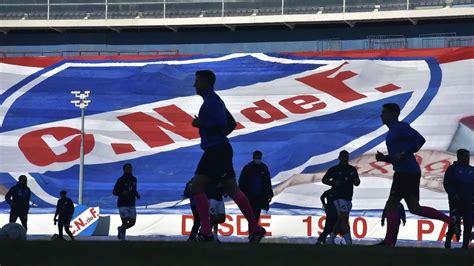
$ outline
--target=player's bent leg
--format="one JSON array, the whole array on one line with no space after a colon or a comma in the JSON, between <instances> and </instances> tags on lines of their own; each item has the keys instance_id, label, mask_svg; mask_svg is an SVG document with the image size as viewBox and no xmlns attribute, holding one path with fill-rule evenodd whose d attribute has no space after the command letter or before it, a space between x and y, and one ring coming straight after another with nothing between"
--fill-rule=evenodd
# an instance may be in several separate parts
<instances>
[{"instance_id":1,"label":"player's bent leg","mask_svg":"<svg viewBox=\"0 0 474 266\"><path fill-rule=\"evenodd\" d=\"M244 193L238 188L235 178L227 179L222 182L223 188L225 193L231 197L238 206L242 213L245 217L249 223L249 230L250 234L257 232L260 229L256 221L252 208L248 199Z\"/></svg>"},{"instance_id":2,"label":"player's bent leg","mask_svg":"<svg viewBox=\"0 0 474 266\"><path fill-rule=\"evenodd\" d=\"M11 210L9 218L9 223L15 223L18 218L18 214L17 216L16 214L13 210L12 212Z\"/></svg>"},{"instance_id":3,"label":"player's bent leg","mask_svg":"<svg viewBox=\"0 0 474 266\"><path fill-rule=\"evenodd\" d=\"M28 215L27 214L23 214L19 217L21 222L21 223L25 230L26 231L28 231L27 223L28 219Z\"/></svg>"},{"instance_id":4,"label":"player's bent leg","mask_svg":"<svg viewBox=\"0 0 474 266\"><path fill-rule=\"evenodd\" d=\"M196 174L193 178L193 180L191 188L191 195L197 195L195 194L205 193L205 189L207 184L209 183L210 179L208 176L201 174Z\"/></svg>"},{"instance_id":5,"label":"player's bent leg","mask_svg":"<svg viewBox=\"0 0 474 266\"><path fill-rule=\"evenodd\" d=\"M75 240L73 235L72 232L71 233L69 226L70 228L70 220L65 220L60 223L62 223L61 225L64 229L64 230L68 236L69 236L71 240ZM61 231L61 236L62 234L62 228L60 229Z\"/></svg>"},{"instance_id":6,"label":"player's bent leg","mask_svg":"<svg viewBox=\"0 0 474 266\"><path fill-rule=\"evenodd\" d=\"M346 245L351 245L352 243L349 224L349 213L345 213L345 212L340 215L342 217L341 222L341 226L340 226L343 237L345 241Z\"/></svg>"},{"instance_id":7,"label":"player's bent leg","mask_svg":"<svg viewBox=\"0 0 474 266\"><path fill-rule=\"evenodd\" d=\"M405 199L406 202L408 206L408 208L411 213L433 219L440 220L451 225L453 225L455 221L456 220L452 218L431 207L421 206L419 204L418 198L414 197L410 197Z\"/></svg>"},{"instance_id":8,"label":"player's bent leg","mask_svg":"<svg viewBox=\"0 0 474 266\"><path fill-rule=\"evenodd\" d=\"M386 210L387 228L386 235L384 241L382 242L384 246L385 245L390 246L394 246L394 245L396 241L396 236L398 235L398 231L400 224L399 220L400 220L399 214L398 213L397 206L400 201L400 198L394 196L390 196L386 203L386 207L385 205Z\"/></svg>"},{"instance_id":9,"label":"player's bent leg","mask_svg":"<svg viewBox=\"0 0 474 266\"><path fill-rule=\"evenodd\" d=\"M201 223L200 233L203 237L198 238L200 239L209 238L212 234L209 217L209 201L205 193L205 188L209 181L209 177L201 174L196 174L193 179L193 184L191 188L191 193L196 204L196 208L199 214Z\"/></svg>"},{"instance_id":10,"label":"player's bent leg","mask_svg":"<svg viewBox=\"0 0 474 266\"><path fill-rule=\"evenodd\" d=\"M472 212L471 205L470 201L466 200L464 206L462 215L463 221L463 227L464 232L463 233L463 242L462 247L465 248L469 248L469 245L471 241L472 223Z\"/></svg>"},{"instance_id":11,"label":"player's bent leg","mask_svg":"<svg viewBox=\"0 0 474 266\"><path fill-rule=\"evenodd\" d=\"M340 215L345 211L346 206L344 206L343 201L337 199L333 201L334 206L337 213L338 218L337 218L336 222L332 231L327 239L327 244L333 244L335 243L335 239L338 234L341 230L342 218L344 218Z\"/></svg>"},{"instance_id":12,"label":"player's bent leg","mask_svg":"<svg viewBox=\"0 0 474 266\"><path fill-rule=\"evenodd\" d=\"M446 240L444 246L444 247L448 249L451 248L451 244L453 236L454 236L454 233L451 227L449 228L448 229L448 230L446 234Z\"/></svg>"},{"instance_id":13,"label":"player's bent leg","mask_svg":"<svg viewBox=\"0 0 474 266\"><path fill-rule=\"evenodd\" d=\"M62 221L58 221L58 225L57 223L58 229L58 235L60 240L61 240L65 239L63 237L63 229L64 225L63 225Z\"/></svg>"},{"instance_id":14,"label":"player's bent leg","mask_svg":"<svg viewBox=\"0 0 474 266\"><path fill-rule=\"evenodd\" d=\"M235 177L222 181L224 192L231 197L238 206L244 216L247 220L249 224L249 235L250 233L249 240L251 242L258 242L266 235L266 231L263 227L259 226L254 215L252 208L248 199L244 193L239 189L236 182Z\"/></svg>"},{"instance_id":15,"label":"player's bent leg","mask_svg":"<svg viewBox=\"0 0 474 266\"><path fill-rule=\"evenodd\" d=\"M337 221L338 216L335 214L331 214L333 215L327 215L326 218L323 232L319 235L318 239L316 244L321 244L326 243L326 239L329 234L331 233L334 228Z\"/></svg>"},{"instance_id":16,"label":"player's bent leg","mask_svg":"<svg viewBox=\"0 0 474 266\"><path fill-rule=\"evenodd\" d=\"M224 223L226 219L225 214L217 214L215 220L215 221L217 224Z\"/></svg>"},{"instance_id":17,"label":"player's bent leg","mask_svg":"<svg viewBox=\"0 0 474 266\"><path fill-rule=\"evenodd\" d=\"M129 225L127 229L133 227L136 223L136 219L130 218L129 223Z\"/></svg>"},{"instance_id":18,"label":"player's bent leg","mask_svg":"<svg viewBox=\"0 0 474 266\"><path fill-rule=\"evenodd\" d=\"M194 204L192 204L191 207L193 218L194 219L193 224L190 235L189 236L188 241L193 241L196 237L198 233L200 226L201 222L200 221L199 214Z\"/></svg>"},{"instance_id":19,"label":"player's bent leg","mask_svg":"<svg viewBox=\"0 0 474 266\"><path fill-rule=\"evenodd\" d=\"M341 230L341 219L340 215L339 215L337 220L331 232L326 240L326 243L329 244L333 244L335 243L335 239L338 234Z\"/></svg>"}]
</instances>

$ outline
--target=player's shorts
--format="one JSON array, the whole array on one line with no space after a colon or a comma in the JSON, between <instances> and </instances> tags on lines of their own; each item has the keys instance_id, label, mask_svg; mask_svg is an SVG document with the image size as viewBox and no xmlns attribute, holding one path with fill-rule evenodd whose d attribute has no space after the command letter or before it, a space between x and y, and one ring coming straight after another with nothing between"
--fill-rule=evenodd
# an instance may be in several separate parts
<instances>
[{"instance_id":1,"label":"player's shorts","mask_svg":"<svg viewBox=\"0 0 474 266\"><path fill-rule=\"evenodd\" d=\"M409 198L414 197L419 200L419 190L421 175L420 173L412 172L394 172L393 180L390 192L390 197L394 197L400 199L405 199Z\"/></svg>"},{"instance_id":2,"label":"player's shorts","mask_svg":"<svg viewBox=\"0 0 474 266\"><path fill-rule=\"evenodd\" d=\"M212 215L225 215L225 208L224 201L220 201L212 199L209 199L209 206L210 204L209 210L209 214Z\"/></svg>"},{"instance_id":3,"label":"player's shorts","mask_svg":"<svg viewBox=\"0 0 474 266\"><path fill-rule=\"evenodd\" d=\"M136 219L136 208L134 207L119 207L119 213L121 218L127 218Z\"/></svg>"},{"instance_id":4,"label":"player's shorts","mask_svg":"<svg viewBox=\"0 0 474 266\"><path fill-rule=\"evenodd\" d=\"M342 199L337 199L333 201L334 206L335 206L338 216L339 215L342 213L348 213L350 212L352 208L352 204L351 201L346 200Z\"/></svg>"},{"instance_id":5,"label":"player's shorts","mask_svg":"<svg viewBox=\"0 0 474 266\"><path fill-rule=\"evenodd\" d=\"M59 227L67 229L69 229L71 220L67 219L59 219L58 222Z\"/></svg>"},{"instance_id":6,"label":"player's shorts","mask_svg":"<svg viewBox=\"0 0 474 266\"><path fill-rule=\"evenodd\" d=\"M235 178L235 174L233 164L233 151L231 145L227 142L225 143L219 144L206 149L199 162L197 168L195 172L196 175L204 175L212 179L224 180L229 179Z\"/></svg>"}]
</instances>

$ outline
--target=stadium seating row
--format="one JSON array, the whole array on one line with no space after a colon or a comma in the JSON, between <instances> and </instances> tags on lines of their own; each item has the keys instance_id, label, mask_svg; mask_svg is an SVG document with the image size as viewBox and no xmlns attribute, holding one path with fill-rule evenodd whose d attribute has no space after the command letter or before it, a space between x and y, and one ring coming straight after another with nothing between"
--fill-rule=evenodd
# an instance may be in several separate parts
<instances>
[{"instance_id":1,"label":"stadium seating row","mask_svg":"<svg viewBox=\"0 0 474 266\"><path fill-rule=\"evenodd\" d=\"M219 3L214 2L212 3L176 3L167 5L165 15L162 4L110 4L108 8L107 18L113 19L136 18L179 18L202 17L268 15L278 15L282 14L281 6L265 7L265 5L259 7L253 2L234 2L225 6L224 13ZM2 1L0 4L0 19L8 20L21 19L47 19L48 15L46 6L40 4L45 2L42 0L27 0L25 5L7 3L10 1ZM50 7L49 19L103 19L106 17L105 7L96 5L88 5L83 2L79 5L66 5L62 6L54 5ZM294 6L288 6L283 9L284 14L340 13L344 11L342 4L337 1L325 0L327 1L318 1L318 5L310 4L315 2L306 0L293 3ZM386 0L360 0L351 2L345 6L345 12L364 12L377 10L382 11L399 10L403 10L407 9L406 2L401 0L394 1ZM446 0L411 0L409 9L446 6ZM453 0L453 5L468 5L473 4L474 0ZM58 3L59 1L51 2L52 3ZM89 0L97 2L99 0Z\"/></svg>"}]
</instances>

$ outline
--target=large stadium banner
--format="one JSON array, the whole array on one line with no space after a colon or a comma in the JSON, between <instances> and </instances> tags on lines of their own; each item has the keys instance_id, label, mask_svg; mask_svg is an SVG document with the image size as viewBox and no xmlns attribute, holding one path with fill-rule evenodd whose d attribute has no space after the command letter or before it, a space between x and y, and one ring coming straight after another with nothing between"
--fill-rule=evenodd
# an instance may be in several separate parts
<instances>
[{"instance_id":1,"label":"large stadium banner","mask_svg":"<svg viewBox=\"0 0 474 266\"><path fill-rule=\"evenodd\" d=\"M139 235L182 235L190 231L189 201L181 196L185 183L192 177L201 154L198 131L191 126L192 117L197 114L202 101L193 88L195 70L212 69L217 75L216 90L240 126L229 136L234 149L234 164L237 175L251 159L253 150L263 150L263 160L270 169L275 196L272 201L270 212L261 218L273 236L317 236L324 219L319 197L328 187L320 182L327 169L336 164L338 152L344 149L350 152L351 164L357 167L362 183L355 189L352 215L354 237L383 237L384 228L380 227L380 216L389 192L393 172L391 166L375 160L375 151L387 151L384 141L387 129L380 121L382 104L396 102L402 107L401 119L409 123L425 137L427 142L416 156L422 169L421 203L446 211L449 205L442 184L445 170L455 159L455 150L466 147L474 154L474 47L424 50L355 51L333 53L239 54L160 57L0 58L0 224L7 221L8 206L3 197L21 174L26 175L33 194L30 219L51 219L59 192L65 188L76 203L78 192L80 129L80 111L69 102L74 98L70 91L89 90L92 102L86 110L84 203L90 207L100 207L100 215L110 215L111 234L119 223L112 191L116 179L121 176L123 163L132 163L138 182L138 189L142 197L137 202L139 215L137 225L129 233ZM444 224L408 215L407 229L401 230L400 237L407 239L437 239L443 236ZM246 223L231 200L226 203L229 216L221 231L223 235L245 235ZM31 226L29 233L38 234L55 232L54 225Z\"/></svg>"}]
</instances>

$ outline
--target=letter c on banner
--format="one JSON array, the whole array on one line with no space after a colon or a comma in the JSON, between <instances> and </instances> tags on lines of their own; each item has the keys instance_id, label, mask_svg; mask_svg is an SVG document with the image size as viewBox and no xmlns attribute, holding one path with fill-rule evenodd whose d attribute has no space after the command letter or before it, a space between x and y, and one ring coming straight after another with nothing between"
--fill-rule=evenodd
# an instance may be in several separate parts
<instances>
[{"instance_id":1,"label":"letter c on banner","mask_svg":"<svg viewBox=\"0 0 474 266\"><path fill-rule=\"evenodd\" d=\"M52 127L28 132L19 139L18 146L28 161L33 164L39 166L47 166L54 163L61 162L70 162L79 159L80 155L80 130L67 127ZM52 149L45 141L42 137L45 136L53 136L58 142L74 135L77 135L70 140L70 141L63 145L66 151L60 154L56 154ZM85 134L84 150L84 154L90 153L93 149L95 145L94 135L90 134Z\"/></svg>"}]
</instances>

